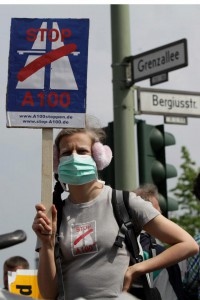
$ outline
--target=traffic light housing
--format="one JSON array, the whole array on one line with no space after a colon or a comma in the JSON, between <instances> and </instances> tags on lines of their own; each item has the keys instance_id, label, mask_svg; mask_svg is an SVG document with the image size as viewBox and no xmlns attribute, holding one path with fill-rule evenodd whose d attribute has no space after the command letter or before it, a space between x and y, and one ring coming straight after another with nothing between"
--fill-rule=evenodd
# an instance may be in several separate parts
<instances>
[{"instance_id":1,"label":"traffic light housing","mask_svg":"<svg viewBox=\"0 0 200 300\"><path fill-rule=\"evenodd\" d=\"M152 183L156 185L158 189L159 195L159 202L163 215L168 216L168 211L175 210L179 207L178 206L175 200L167 196L167 179L172 178L177 176L177 172L174 166L167 164L166 163L165 146L175 145L175 139L173 135L164 131L164 125L158 125L156 126L148 124L142 120L138 120L137 123L138 154L139 170L139 179L140 185L147 183Z\"/></svg>"}]
</instances>

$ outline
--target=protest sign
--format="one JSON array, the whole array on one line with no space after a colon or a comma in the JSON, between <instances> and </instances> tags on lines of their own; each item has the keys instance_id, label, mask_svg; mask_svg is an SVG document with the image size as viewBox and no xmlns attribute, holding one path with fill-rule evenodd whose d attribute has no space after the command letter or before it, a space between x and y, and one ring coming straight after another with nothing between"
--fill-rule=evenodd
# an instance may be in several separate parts
<instances>
[{"instance_id":1,"label":"protest sign","mask_svg":"<svg viewBox=\"0 0 200 300\"><path fill-rule=\"evenodd\" d=\"M42 186L41 201L46 207L49 218L51 214L50 210L52 202L53 164L53 128L61 128L70 127L81 128L85 127L86 98L88 49L89 25L89 19L60 19L54 18L50 19L46 18L41 19L35 18L30 19L26 18L13 18L11 24L10 44L6 109L7 115L7 127L42 128Z\"/></svg>"},{"instance_id":2,"label":"protest sign","mask_svg":"<svg viewBox=\"0 0 200 300\"><path fill-rule=\"evenodd\" d=\"M86 107L87 64L88 60L88 49L89 19L41 19L13 18L11 24L10 46L8 76L7 101L6 105L7 115L7 127L14 127L53 128L74 127L84 127Z\"/></svg>"}]
</instances>

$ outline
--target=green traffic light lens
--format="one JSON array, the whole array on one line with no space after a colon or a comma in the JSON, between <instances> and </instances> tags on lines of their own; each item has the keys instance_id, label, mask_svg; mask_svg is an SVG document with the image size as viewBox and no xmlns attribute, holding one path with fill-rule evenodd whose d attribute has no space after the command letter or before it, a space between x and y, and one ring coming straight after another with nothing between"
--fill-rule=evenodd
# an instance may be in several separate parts
<instances>
[{"instance_id":1,"label":"green traffic light lens","mask_svg":"<svg viewBox=\"0 0 200 300\"><path fill-rule=\"evenodd\" d=\"M166 175L165 167L161 162L157 161L154 161L152 165L152 171L151 171L154 182L157 183L162 182L164 179L165 181Z\"/></svg>"},{"instance_id":2,"label":"green traffic light lens","mask_svg":"<svg viewBox=\"0 0 200 300\"><path fill-rule=\"evenodd\" d=\"M152 128L150 136L150 141L152 149L156 152L157 152L164 147L164 137L161 131L154 127L155 128Z\"/></svg>"}]
</instances>

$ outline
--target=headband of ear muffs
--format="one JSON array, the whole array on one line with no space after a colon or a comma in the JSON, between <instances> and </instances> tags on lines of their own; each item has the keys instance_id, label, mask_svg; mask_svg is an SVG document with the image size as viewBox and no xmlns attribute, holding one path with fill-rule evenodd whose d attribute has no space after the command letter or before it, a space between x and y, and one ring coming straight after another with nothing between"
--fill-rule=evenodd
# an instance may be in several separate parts
<instances>
[{"instance_id":1,"label":"headband of ear muffs","mask_svg":"<svg viewBox=\"0 0 200 300\"><path fill-rule=\"evenodd\" d=\"M103 144L99 142L95 142L92 147L92 156L97 166L97 170L102 170L109 165L112 159L112 151L109 146ZM53 170L56 175L58 172L59 158L57 146L54 143L53 150Z\"/></svg>"}]
</instances>

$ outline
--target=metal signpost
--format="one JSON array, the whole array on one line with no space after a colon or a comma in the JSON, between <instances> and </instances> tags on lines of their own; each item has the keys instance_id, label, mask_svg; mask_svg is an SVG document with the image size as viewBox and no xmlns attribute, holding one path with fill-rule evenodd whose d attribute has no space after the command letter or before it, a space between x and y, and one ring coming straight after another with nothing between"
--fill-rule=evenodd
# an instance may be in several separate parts
<instances>
[{"instance_id":1,"label":"metal signpost","mask_svg":"<svg viewBox=\"0 0 200 300\"><path fill-rule=\"evenodd\" d=\"M125 58L124 62L126 66L127 72L129 75L127 86L128 88L136 82L151 78L151 84L154 85L162 82L168 80L168 76L167 73L176 69L184 67L188 65L187 44L186 38L163 46L162 46L140 54L135 56L130 56Z\"/></svg>"}]
</instances>

